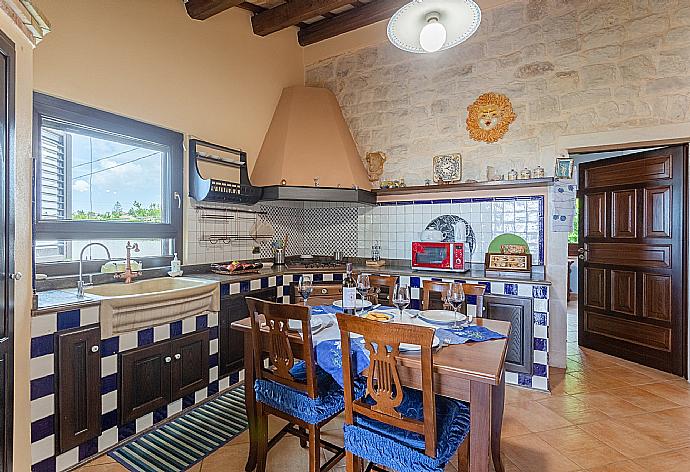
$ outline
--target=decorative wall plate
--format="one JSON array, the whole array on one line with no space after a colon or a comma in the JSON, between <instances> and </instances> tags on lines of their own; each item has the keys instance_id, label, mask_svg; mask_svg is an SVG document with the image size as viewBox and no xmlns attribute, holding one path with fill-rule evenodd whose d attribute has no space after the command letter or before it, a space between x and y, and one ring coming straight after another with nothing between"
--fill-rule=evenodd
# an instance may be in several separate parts
<instances>
[{"instance_id":1,"label":"decorative wall plate","mask_svg":"<svg viewBox=\"0 0 690 472\"><path fill-rule=\"evenodd\" d=\"M433 156L433 178L434 182L450 183L462 180L462 156L458 153L454 153L452 154Z\"/></svg>"},{"instance_id":2,"label":"decorative wall plate","mask_svg":"<svg viewBox=\"0 0 690 472\"><path fill-rule=\"evenodd\" d=\"M503 137L507 133L509 126L516 120L516 115L513 110L511 102L505 95L490 92L480 95L475 102L468 107L468 116L466 122L470 136L473 140L494 143Z\"/></svg>"},{"instance_id":3,"label":"decorative wall plate","mask_svg":"<svg viewBox=\"0 0 690 472\"><path fill-rule=\"evenodd\" d=\"M368 177L370 182L374 182L379 180L383 172L384 164L388 157L382 152L370 152L366 154L366 158Z\"/></svg>"},{"instance_id":4,"label":"decorative wall plate","mask_svg":"<svg viewBox=\"0 0 690 472\"><path fill-rule=\"evenodd\" d=\"M432 220L426 227L427 230L435 230L443 232L443 242L455 242L455 226L460 222L464 222L466 229L465 241L469 249L470 254L474 253L476 245L476 240L474 232L469 223L464 219L455 215L442 215Z\"/></svg>"}]
</instances>

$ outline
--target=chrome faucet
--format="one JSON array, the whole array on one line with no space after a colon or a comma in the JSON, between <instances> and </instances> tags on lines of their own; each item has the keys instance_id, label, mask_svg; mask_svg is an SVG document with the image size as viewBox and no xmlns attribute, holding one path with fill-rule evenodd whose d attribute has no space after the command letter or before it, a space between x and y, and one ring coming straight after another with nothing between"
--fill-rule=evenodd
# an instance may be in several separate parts
<instances>
[{"instance_id":1,"label":"chrome faucet","mask_svg":"<svg viewBox=\"0 0 690 472\"><path fill-rule=\"evenodd\" d=\"M126 247L126 265L125 272L115 276L116 279L124 279L124 283L127 284L131 283L133 278L135 278L142 274L139 272L133 272L131 268L131 250L134 250L135 253L140 251L138 243L132 244L129 240Z\"/></svg>"},{"instance_id":2,"label":"chrome faucet","mask_svg":"<svg viewBox=\"0 0 690 472\"><path fill-rule=\"evenodd\" d=\"M104 248L106 252L109 261L111 260L111 256L109 251L107 247L103 244L98 242L93 242L88 244L83 247L80 253L79 266L79 278L77 286L77 298L84 298L84 288L87 284L85 284L83 280L83 259L84 253L86 249L92 246L100 246ZM90 282L88 285L93 285Z\"/></svg>"}]
</instances>

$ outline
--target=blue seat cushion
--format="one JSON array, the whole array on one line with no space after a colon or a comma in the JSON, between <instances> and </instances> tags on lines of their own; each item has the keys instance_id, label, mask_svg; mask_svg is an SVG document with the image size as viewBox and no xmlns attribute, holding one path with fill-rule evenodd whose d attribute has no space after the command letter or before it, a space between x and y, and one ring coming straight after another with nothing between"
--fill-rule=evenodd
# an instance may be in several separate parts
<instances>
[{"instance_id":1,"label":"blue seat cushion","mask_svg":"<svg viewBox=\"0 0 690 472\"><path fill-rule=\"evenodd\" d=\"M285 413L300 419L309 424L317 424L344 410L344 393L342 387L324 370L316 365L317 391L317 397L313 400L304 392L270 380L255 380L255 386L256 400ZM296 382L306 383L306 367L304 361L299 361L290 372ZM366 388L366 382L358 379L355 383L355 396L358 400L364 395Z\"/></svg>"},{"instance_id":2,"label":"blue seat cushion","mask_svg":"<svg viewBox=\"0 0 690 472\"><path fill-rule=\"evenodd\" d=\"M469 408L465 403L443 397L436 396L437 441L436 459L425 455L424 436L356 414L354 424L344 426L344 445L346 450L364 459L400 472L442 472L468 434L470 426L470 415ZM396 410L405 417L423 421L423 399L421 391L405 388L403 402ZM368 396L365 402L374 403Z\"/></svg>"}]
</instances>

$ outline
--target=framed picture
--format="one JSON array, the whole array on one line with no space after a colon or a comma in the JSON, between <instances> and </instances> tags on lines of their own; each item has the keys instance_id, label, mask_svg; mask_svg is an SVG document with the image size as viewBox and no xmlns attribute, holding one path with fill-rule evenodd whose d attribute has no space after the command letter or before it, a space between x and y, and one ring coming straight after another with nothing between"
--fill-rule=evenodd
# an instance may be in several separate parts
<instances>
[{"instance_id":1,"label":"framed picture","mask_svg":"<svg viewBox=\"0 0 690 472\"><path fill-rule=\"evenodd\" d=\"M565 158L560 157L556 159L555 177L565 179L573 179L574 162L574 158Z\"/></svg>"},{"instance_id":2,"label":"framed picture","mask_svg":"<svg viewBox=\"0 0 690 472\"><path fill-rule=\"evenodd\" d=\"M502 271L527 272L531 272L532 266L532 258L531 254L509 254L487 253L485 257L485 270Z\"/></svg>"}]
</instances>

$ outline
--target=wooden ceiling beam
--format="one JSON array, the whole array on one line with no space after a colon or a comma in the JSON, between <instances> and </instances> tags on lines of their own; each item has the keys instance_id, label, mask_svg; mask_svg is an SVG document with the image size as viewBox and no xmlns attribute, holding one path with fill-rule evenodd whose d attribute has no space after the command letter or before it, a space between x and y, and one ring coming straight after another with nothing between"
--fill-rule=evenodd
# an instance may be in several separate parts
<instances>
[{"instance_id":1,"label":"wooden ceiling beam","mask_svg":"<svg viewBox=\"0 0 690 472\"><path fill-rule=\"evenodd\" d=\"M189 16L194 19L200 20L204 20L209 18L228 9L238 6L244 2L244 0L190 0L185 3L186 10Z\"/></svg>"},{"instance_id":2,"label":"wooden ceiling beam","mask_svg":"<svg viewBox=\"0 0 690 472\"><path fill-rule=\"evenodd\" d=\"M300 23L315 17L326 15L331 11L353 3L354 0L293 0L264 11L252 17L252 22L254 33L261 36L265 36L270 34Z\"/></svg>"},{"instance_id":3,"label":"wooden ceiling beam","mask_svg":"<svg viewBox=\"0 0 690 472\"><path fill-rule=\"evenodd\" d=\"M316 43L339 35L389 18L400 8L410 2L410 0L374 0L363 5L349 10L337 15L332 18L321 20L299 30L298 35L299 43L304 46Z\"/></svg>"}]
</instances>

